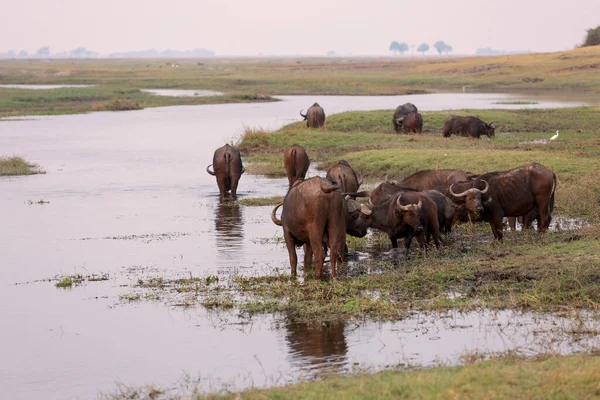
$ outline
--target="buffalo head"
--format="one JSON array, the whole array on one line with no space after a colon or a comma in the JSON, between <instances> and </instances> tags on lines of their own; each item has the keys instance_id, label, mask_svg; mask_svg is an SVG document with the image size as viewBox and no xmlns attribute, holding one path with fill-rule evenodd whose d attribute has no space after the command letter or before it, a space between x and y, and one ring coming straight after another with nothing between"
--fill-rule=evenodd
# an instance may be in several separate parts
<instances>
[{"instance_id":1,"label":"buffalo head","mask_svg":"<svg viewBox=\"0 0 600 400\"><path fill-rule=\"evenodd\" d=\"M420 216L422 205L422 200L419 200L418 204L414 204L402 205L400 199L401 201L402 193L396 198L395 208L394 210L397 217L405 223L413 228L416 233L423 231L423 227Z\"/></svg>"},{"instance_id":2,"label":"buffalo head","mask_svg":"<svg viewBox=\"0 0 600 400\"><path fill-rule=\"evenodd\" d=\"M370 217L372 213L371 208L364 204L362 204L352 198L348 194L345 198L347 204L348 210L347 233L356 237L363 237L367 234L367 230L370 225Z\"/></svg>"},{"instance_id":3,"label":"buffalo head","mask_svg":"<svg viewBox=\"0 0 600 400\"><path fill-rule=\"evenodd\" d=\"M488 124L484 124L486 125L486 130L485 134L489 137L491 138L495 136L495 128L494 121L492 121Z\"/></svg>"},{"instance_id":4,"label":"buffalo head","mask_svg":"<svg viewBox=\"0 0 600 400\"><path fill-rule=\"evenodd\" d=\"M489 197L485 202L482 200L482 196L486 194L489 189L489 185L487 181L481 180L485 185L485 189L481 190L474 187L466 190L460 193L455 193L453 190L454 182L449 188L450 194L456 198L464 199L465 205L468 211L479 218L483 214L484 208L484 204L491 202L493 198Z\"/></svg>"}]
</instances>

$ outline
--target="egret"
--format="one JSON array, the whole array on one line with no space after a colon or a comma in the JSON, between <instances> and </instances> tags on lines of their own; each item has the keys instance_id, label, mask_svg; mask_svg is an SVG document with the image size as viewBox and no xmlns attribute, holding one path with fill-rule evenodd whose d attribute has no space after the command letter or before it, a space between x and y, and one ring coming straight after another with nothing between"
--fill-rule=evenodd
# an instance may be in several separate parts
<instances>
[{"instance_id":1,"label":"egret","mask_svg":"<svg viewBox=\"0 0 600 400\"><path fill-rule=\"evenodd\" d=\"M549 139L552 141L558 138L559 134L559 130L557 130L555 135L554 135Z\"/></svg>"}]
</instances>

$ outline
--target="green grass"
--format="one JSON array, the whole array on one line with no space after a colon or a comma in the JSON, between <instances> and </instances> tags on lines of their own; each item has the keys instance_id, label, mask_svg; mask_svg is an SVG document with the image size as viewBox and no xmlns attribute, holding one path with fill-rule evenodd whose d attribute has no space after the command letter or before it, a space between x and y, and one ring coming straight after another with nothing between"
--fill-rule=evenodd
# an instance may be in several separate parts
<instances>
[{"instance_id":1,"label":"green grass","mask_svg":"<svg viewBox=\"0 0 600 400\"><path fill-rule=\"evenodd\" d=\"M599 217L600 183L594 178L600 171L597 161L600 156L600 110L591 106L571 109L520 110L460 110L451 112L423 112L425 134L417 135L394 134L391 120L393 110L349 112L329 116L324 130L308 130L300 123L291 124L275 132L248 129L242 137L239 147L253 171L270 176L283 176L282 156L285 148L295 143L304 145L311 159L324 170L344 158L366 178L376 182L386 178L399 180L421 169L458 168L476 173L509 169L533 162L538 162L555 171L560 181L557 191L558 213L571 216ZM484 138L477 140L460 137L442 138L441 131L443 120L449 115L476 115L487 121L496 120L496 137L491 140ZM559 129L559 139L555 141L547 140Z\"/></svg>"},{"instance_id":2,"label":"green grass","mask_svg":"<svg viewBox=\"0 0 600 400\"><path fill-rule=\"evenodd\" d=\"M218 277L190 277L185 279L149 278L132 282L130 291L139 299L141 293L150 292L169 304L188 306L199 305L212 310L236 309L245 314L281 313L297 320L307 321L332 320L361 320L367 318L379 320L399 320L416 311L441 311L450 309L473 310L482 308L499 309L511 308L540 312L600 308L600 227L596 225L574 231L550 232L541 236L534 231L506 232L503 245L492 241L489 226L464 224L456 228L440 250L431 249L425 259L419 251L408 260L394 258L387 260L369 258L352 266L352 276L348 275L348 265L339 266L337 281L311 279L312 270L304 271L306 280L299 281L290 277L287 261L282 269L249 276L236 273ZM380 235L363 239L348 240L349 250L386 251L390 249L389 240ZM457 292L460 296L449 296Z\"/></svg>"},{"instance_id":3,"label":"green grass","mask_svg":"<svg viewBox=\"0 0 600 400\"><path fill-rule=\"evenodd\" d=\"M522 359L509 357L478 362L463 366L410 370L387 371L371 375L365 374L330 377L319 381L298 383L281 388L277 388L245 391L239 394L197 396L196 399L291 399L469 399L591 399L600 397L600 356L551 357L532 359Z\"/></svg>"},{"instance_id":4,"label":"green grass","mask_svg":"<svg viewBox=\"0 0 600 400\"><path fill-rule=\"evenodd\" d=\"M167 68L164 60L112 59L88 60L0 60L0 83L57 84L96 84L104 87L198 89L209 89L229 93L252 94L259 93L268 95L279 94L384 95L418 93L438 90L455 91L473 91L506 90L514 92L552 92L554 96L567 91L570 96L591 94L590 98L597 102L597 94L600 90L600 76L595 72L600 61L600 49L596 46L555 53L477 57L406 58L402 57L374 58L356 58L236 59L206 58L200 64L194 59L179 61L179 68Z\"/></svg>"},{"instance_id":5,"label":"green grass","mask_svg":"<svg viewBox=\"0 0 600 400\"><path fill-rule=\"evenodd\" d=\"M97 86L81 88L64 88L39 90L23 89L12 89L0 88L0 118L8 116L69 114L97 111L112 111L133 110L151 107L182 105L274 101L274 99L268 96L239 93L232 93L221 96L195 97L179 97L159 96L141 91L130 83L126 83L122 86Z\"/></svg>"},{"instance_id":6,"label":"green grass","mask_svg":"<svg viewBox=\"0 0 600 400\"><path fill-rule=\"evenodd\" d=\"M12 157L0 157L0 176L30 175L35 174L41 174L46 173L40 169L38 165L27 162L23 158L14 156Z\"/></svg>"},{"instance_id":7,"label":"green grass","mask_svg":"<svg viewBox=\"0 0 600 400\"><path fill-rule=\"evenodd\" d=\"M273 197L247 198L236 200L236 203L242 206L258 206L277 205L283 201L283 196L275 196Z\"/></svg>"}]
</instances>

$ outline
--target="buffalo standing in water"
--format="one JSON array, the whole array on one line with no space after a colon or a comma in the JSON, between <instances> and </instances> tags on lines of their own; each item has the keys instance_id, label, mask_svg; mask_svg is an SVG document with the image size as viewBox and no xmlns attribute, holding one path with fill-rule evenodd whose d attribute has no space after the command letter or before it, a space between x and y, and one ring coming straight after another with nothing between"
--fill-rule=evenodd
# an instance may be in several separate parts
<instances>
[{"instance_id":1,"label":"buffalo standing in water","mask_svg":"<svg viewBox=\"0 0 600 400\"><path fill-rule=\"evenodd\" d=\"M221 197L225 197L229 190L234 198L236 195L239 180L241 176L245 171L242 162L240 152L235 148L227 144L219 148L214 152L213 161L211 165L207 166L206 171L210 174L217 177L216 178ZM209 169L212 165L214 172Z\"/></svg>"},{"instance_id":2,"label":"buffalo standing in water","mask_svg":"<svg viewBox=\"0 0 600 400\"><path fill-rule=\"evenodd\" d=\"M342 192L358 192L359 187L363 183L362 174L360 179L358 178L356 173L346 160L340 160L337 164L329 168L326 174L326 178L339 183L342 187Z\"/></svg>"},{"instance_id":3,"label":"buffalo standing in water","mask_svg":"<svg viewBox=\"0 0 600 400\"><path fill-rule=\"evenodd\" d=\"M398 120L412 113L416 113L418 112L417 108L414 104L410 103L405 103L405 104L398 106L395 111L393 116L393 120L392 120L395 132L400 133L402 130L402 124L399 125Z\"/></svg>"},{"instance_id":4,"label":"buffalo standing in water","mask_svg":"<svg viewBox=\"0 0 600 400\"><path fill-rule=\"evenodd\" d=\"M304 147L296 144L294 144L286 149L284 155L284 165L289 183L290 189L296 181L304 179L310 164L309 158Z\"/></svg>"},{"instance_id":5,"label":"buffalo standing in water","mask_svg":"<svg viewBox=\"0 0 600 400\"><path fill-rule=\"evenodd\" d=\"M297 256L295 247L303 245L304 249L304 267L306 271L312 264L313 254L315 261L315 277L320 278L325 256L325 248L328 247L330 251L331 275L335 280L337 262L345 259L346 243L346 233L359 237L364 237L367 232L367 226L363 219L371 213L368 207L342 195L340 184L321 177L315 177L292 185L283 202L272 209L271 218L276 225L283 227L283 233L289 255L292 277L297 275ZM276 210L283 205L281 219L276 218Z\"/></svg>"},{"instance_id":6,"label":"buffalo standing in water","mask_svg":"<svg viewBox=\"0 0 600 400\"><path fill-rule=\"evenodd\" d=\"M312 106L308 109L306 114L302 114L302 111L300 111L300 115L303 117L307 124L307 128L318 128L323 126L325 122L325 113L323 109L319 104L315 102Z\"/></svg>"}]
</instances>

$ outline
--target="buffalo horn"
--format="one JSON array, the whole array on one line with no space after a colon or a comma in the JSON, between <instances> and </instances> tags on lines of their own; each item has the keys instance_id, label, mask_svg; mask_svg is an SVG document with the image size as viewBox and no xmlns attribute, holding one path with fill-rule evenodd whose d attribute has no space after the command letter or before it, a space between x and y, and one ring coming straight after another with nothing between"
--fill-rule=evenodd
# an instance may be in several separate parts
<instances>
[{"instance_id":1,"label":"buffalo horn","mask_svg":"<svg viewBox=\"0 0 600 400\"><path fill-rule=\"evenodd\" d=\"M482 194L486 194L487 193L489 189L489 185L487 181L482 179L480 180L485 183L486 186L484 190L480 190L481 195Z\"/></svg>"},{"instance_id":2,"label":"buffalo horn","mask_svg":"<svg viewBox=\"0 0 600 400\"><path fill-rule=\"evenodd\" d=\"M492 120L489 125L490 127L495 128L494 123L494 121Z\"/></svg>"},{"instance_id":3,"label":"buffalo horn","mask_svg":"<svg viewBox=\"0 0 600 400\"><path fill-rule=\"evenodd\" d=\"M213 165L211 164L207 166L206 170L209 174L214 176L216 174L212 171L210 171L210 167Z\"/></svg>"},{"instance_id":4,"label":"buffalo horn","mask_svg":"<svg viewBox=\"0 0 600 400\"><path fill-rule=\"evenodd\" d=\"M362 213L368 216L372 214L372 209L371 209L367 206L365 204L361 204L361 213Z\"/></svg>"},{"instance_id":5,"label":"buffalo horn","mask_svg":"<svg viewBox=\"0 0 600 400\"><path fill-rule=\"evenodd\" d=\"M241 174L244 174L246 170L245 169L242 165L242 169Z\"/></svg>"},{"instance_id":6,"label":"buffalo horn","mask_svg":"<svg viewBox=\"0 0 600 400\"><path fill-rule=\"evenodd\" d=\"M458 194L453 191L452 188L454 185L454 183L449 187L449 191L451 195L458 198L466 196L467 193L470 189L467 190Z\"/></svg>"},{"instance_id":7,"label":"buffalo horn","mask_svg":"<svg viewBox=\"0 0 600 400\"><path fill-rule=\"evenodd\" d=\"M401 195L399 195L397 199L396 203L399 209L403 211L407 211L411 209L407 206L402 205L400 202Z\"/></svg>"},{"instance_id":8,"label":"buffalo horn","mask_svg":"<svg viewBox=\"0 0 600 400\"><path fill-rule=\"evenodd\" d=\"M283 202L281 202L273 209L271 214L271 218L274 223L279 226L282 226L281 220L276 217L276 212L279 207L283 205Z\"/></svg>"},{"instance_id":9,"label":"buffalo horn","mask_svg":"<svg viewBox=\"0 0 600 400\"><path fill-rule=\"evenodd\" d=\"M420 199L417 205L418 206L416 207L420 209L422 206L422 200Z\"/></svg>"},{"instance_id":10,"label":"buffalo horn","mask_svg":"<svg viewBox=\"0 0 600 400\"><path fill-rule=\"evenodd\" d=\"M302 114L302 110L301 109L300 114L305 120L307 118L306 114Z\"/></svg>"}]
</instances>

